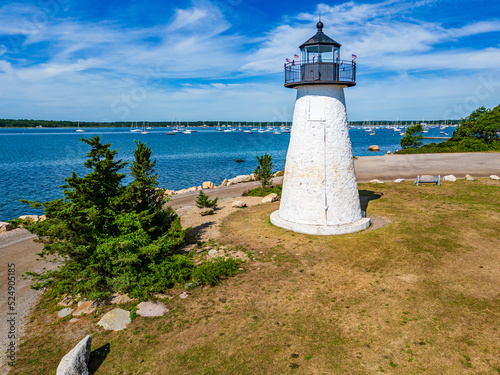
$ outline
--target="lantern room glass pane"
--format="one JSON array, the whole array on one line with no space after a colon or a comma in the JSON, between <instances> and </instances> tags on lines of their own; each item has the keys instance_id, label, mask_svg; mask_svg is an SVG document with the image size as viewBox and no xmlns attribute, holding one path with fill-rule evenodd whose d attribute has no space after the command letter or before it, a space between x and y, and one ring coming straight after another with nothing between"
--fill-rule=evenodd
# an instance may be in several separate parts
<instances>
[{"instance_id":1,"label":"lantern room glass pane","mask_svg":"<svg viewBox=\"0 0 500 375\"><path fill-rule=\"evenodd\" d=\"M311 46L304 47L302 51L302 62L308 63L319 62L330 62L334 61L337 62L339 58L335 56L339 55L339 49L333 46L329 45L315 45Z\"/></svg>"}]
</instances>

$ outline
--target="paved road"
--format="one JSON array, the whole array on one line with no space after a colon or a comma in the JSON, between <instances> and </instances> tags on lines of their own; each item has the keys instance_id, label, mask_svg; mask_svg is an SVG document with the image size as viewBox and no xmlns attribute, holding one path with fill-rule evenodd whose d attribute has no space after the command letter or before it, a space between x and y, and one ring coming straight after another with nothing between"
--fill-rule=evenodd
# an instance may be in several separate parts
<instances>
[{"instance_id":1,"label":"paved road","mask_svg":"<svg viewBox=\"0 0 500 375\"><path fill-rule=\"evenodd\" d=\"M367 182L375 178L385 181L390 181L397 178L414 179L419 175L426 174L443 175L454 174L457 178L464 177L466 173L476 177L487 177L493 174L500 175L500 152L494 153L455 153L437 154L391 155L368 157L361 157L355 160L355 164L356 174L358 182Z\"/></svg>"},{"instance_id":2,"label":"paved road","mask_svg":"<svg viewBox=\"0 0 500 375\"><path fill-rule=\"evenodd\" d=\"M383 181L391 181L398 178L415 179L419 175L427 174L442 175L454 174L458 178L463 178L467 173L475 177L486 177L492 174L500 175L500 152L494 153L464 153L397 155L391 155L360 157L355 160L356 177L358 182L368 182L373 179L379 179ZM204 191L211 197L227 198L241 196L243 192L261 185L257 182L250 182ZM193 205L198 192L191 192L172 197L170 204L172 208L176 208L188 205ZM274 179L274 183L282 183L282 177Z\"/></svg>"}]
</instances>

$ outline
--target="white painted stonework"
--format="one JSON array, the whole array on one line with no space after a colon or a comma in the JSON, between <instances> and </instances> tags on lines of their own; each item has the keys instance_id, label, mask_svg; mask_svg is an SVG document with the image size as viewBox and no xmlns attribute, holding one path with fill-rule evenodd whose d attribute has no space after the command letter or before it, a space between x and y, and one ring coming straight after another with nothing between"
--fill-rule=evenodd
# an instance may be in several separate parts
<instances>
[{"instance_id":1,"label":"white painted stonework","mask_svg":"<svg viewBox=\"0 0 500 375\"><path fill-rule=\"evenodd\" d=\"M297 87L297 96L294 113L290 142L286 159L282 196L279 210L271 215L271 222L275 225L298 232L324 235L349 233L365 229L370 225L370 220L362 216L354 168L351 143L349 136L343 86L335 85L306 85Z\"/></svg>"}]
</instances>

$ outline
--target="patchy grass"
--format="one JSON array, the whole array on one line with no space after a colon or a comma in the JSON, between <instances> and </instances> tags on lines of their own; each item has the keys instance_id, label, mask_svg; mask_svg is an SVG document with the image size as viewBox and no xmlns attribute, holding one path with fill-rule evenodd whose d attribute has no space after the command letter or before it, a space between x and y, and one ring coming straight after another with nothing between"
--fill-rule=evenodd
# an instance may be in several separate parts
<instances>
[{"instance_id":1,"label":"patchy grass","mask_svg":"<svg viewBox=\"0 0 500 375\"><path fill-rule=\"evenodd\" d=\"M53 299L43 299L27 328L28 333L20 349L17 365L12 374L53 374L59 361L85 334L92 334L91 374L370 374L375 373L404 374L491 374L500 372L499 350L500 294L500 184L483 179L475 182L462 181L417 187L410 182L400 184L360 185L362 203L369 217L382 217L387 223L378 229L340 236L319 237L288 232L269 223L269 214L278 208L278 203L252 207L237 212L225 220L220 241L226 244L246 248L252 260L246 263L246 270L214 287L191 289L189 298L180 300L181 288L168 292L175 298L163 300L171 312L160 318L136 317L125 331L107 332L94 325L111 306L102 307L93 317L82 318L76 324L65 321L57 324Z\"/></svg>"},{"instance_id":2,"label":"patchy grass","mask_svg":"<svg viewBox=\"0 0 500 375\"><path fill-rule=\"evenodd\" d=\"M272 186L269 186L265 188L260 187L254 188L256 189L249 190L243 193L243 196L261 196L263 197L267 195L272 193L276 193L279 197L281 197L282 189L282 185L276 185Z\"/></svg>"}]
</instances>

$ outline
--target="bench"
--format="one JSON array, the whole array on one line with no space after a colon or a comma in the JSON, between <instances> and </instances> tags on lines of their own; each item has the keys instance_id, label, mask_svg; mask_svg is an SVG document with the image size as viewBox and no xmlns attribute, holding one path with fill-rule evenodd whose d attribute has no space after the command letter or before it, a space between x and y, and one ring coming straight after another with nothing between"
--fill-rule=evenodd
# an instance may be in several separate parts
<instances>
[{"instance_id":1,"label":"bench","mask_svg":"<svg viewBox=\"0 0 500 375\"><path fill-rule=\"evenodd\" d=\"M415 183L417 186L422 183L434 183L438 185L439 187L441 179L440 175L436 176L432 175L421 175L423 176L418 175L416 180Z\"/></svg>"}]
</instances>

